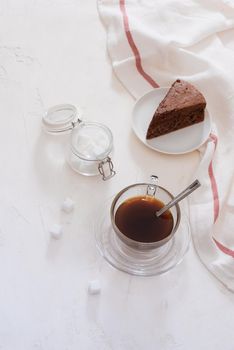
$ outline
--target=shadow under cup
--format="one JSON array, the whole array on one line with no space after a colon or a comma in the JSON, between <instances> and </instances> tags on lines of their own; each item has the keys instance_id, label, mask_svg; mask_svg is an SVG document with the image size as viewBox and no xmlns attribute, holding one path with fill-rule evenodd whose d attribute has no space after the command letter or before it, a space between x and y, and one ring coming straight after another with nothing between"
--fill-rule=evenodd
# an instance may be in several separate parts
<instances>
[{"instance_id":1,"label":"shadow under cup","mask_svg":"<svg viewBox=\"0 0 234 350\"><path fill-rule=\"evenodd\" d=\"M116 235L121 242L125 245L138 251L149 251L154 250L164 245L171 240L178 228L180 223L181 215L180 208L178 204L174 205L170 210L173 218L173 225L171 231L165 238L151 242L141 242L130 238L120 231L116 224L115 220L115 216L118 209L123 203L132 198L140 196L151 196L156 199L166 204L174 198L172 194L168 191L160 186L156 186L146 183L137 183L129 186L120 191L115 197L112 202L110 213L112 226ZM149 194L153 187L155 193Z\"/></svg>"}]
</instances>

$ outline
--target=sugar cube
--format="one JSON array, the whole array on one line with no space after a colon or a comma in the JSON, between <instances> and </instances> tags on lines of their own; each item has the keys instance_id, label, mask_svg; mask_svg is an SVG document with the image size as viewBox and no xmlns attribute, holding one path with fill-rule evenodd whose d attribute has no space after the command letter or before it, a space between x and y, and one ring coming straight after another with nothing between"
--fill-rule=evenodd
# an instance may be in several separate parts
<instances>
[{"instance_id":1,"label":"sugar cube","mask_svg":"<svg viewBox=\"0 0 234 350\"><path fill-rule=\"evenodd\" d=\"M101 289L100 281L96 279L97 280L93 280L89 281L88 290L89 294L93 295L98 294L100 293Z\"/></svg>"},{"instance_id":2,"label":"sugar cube","mask_svg":"<svg viewBox=\"0 0 234 350\"><path fill-rule=\"evenodd\" d=\"M51 237L55 239L59 239L62 235L62 226L58 224L53 224L49 229L49 231L51 235Z\"/></svg>"},{"instance_id":3,"label":"sugar cube","mask_svg":"<svg viewBox=\"0 0 234 350\"><path fill-rule=\"evenodd\" d=\"M73 211L74 207L74 202L71 198L67 197L62 204L62 210L67 213L69 213Z\"/></svg>"}]
</instances>

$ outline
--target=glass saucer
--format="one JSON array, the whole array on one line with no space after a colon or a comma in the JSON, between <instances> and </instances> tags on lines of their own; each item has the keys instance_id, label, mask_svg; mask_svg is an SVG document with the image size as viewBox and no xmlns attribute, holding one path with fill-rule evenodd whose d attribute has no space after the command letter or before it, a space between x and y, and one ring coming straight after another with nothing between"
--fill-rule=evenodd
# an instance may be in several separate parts
<instances>
[{"instance_id":1,"label":"glass saucer","mask_svg":"<svg viewBox=\"0 0 234 350\"><path fill-rule=\"evenodd\" d=\"M128 246L119 239L112 227L110 216L110 207L113 198L111 198L102 208L98 213L97 218L98 218L94 225L96 244L100 253L109 264L122 271L133 275L148 276L160 275L168 271L177 265L183 260L184 256L188 250L190 241L190 229L188 220L186 216L182 214L180 225L176 233L171 240L161 247L150 250L138 250Z\"/></svg>"}]
</instances>

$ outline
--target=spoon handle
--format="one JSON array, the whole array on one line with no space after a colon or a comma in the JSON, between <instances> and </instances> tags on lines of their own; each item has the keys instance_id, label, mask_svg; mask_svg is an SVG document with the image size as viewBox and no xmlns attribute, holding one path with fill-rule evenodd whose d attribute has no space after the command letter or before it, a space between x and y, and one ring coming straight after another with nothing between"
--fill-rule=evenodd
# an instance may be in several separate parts
<instances>
[{"instance_id":1,"label":"spoon handle","mask_svg":"<svg viewBox=\"0 0 234 350\"><path fill-rule=\"evenodd\" d=\"M199 187L201 186L200 182L197 180L196 180L191 184L166 205L163 208L156 212L156 216L158 217L173 206L186 197Z\"/></svg>"}]
</instances>

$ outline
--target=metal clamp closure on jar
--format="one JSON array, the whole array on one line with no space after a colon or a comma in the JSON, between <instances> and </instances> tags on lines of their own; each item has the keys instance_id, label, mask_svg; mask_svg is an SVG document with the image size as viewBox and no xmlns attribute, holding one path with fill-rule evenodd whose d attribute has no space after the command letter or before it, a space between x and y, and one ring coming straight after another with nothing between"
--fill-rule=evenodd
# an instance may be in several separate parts
<instances>
[{"instance_id":1,"label":"metal clamp closure on jar","mask_svg":"<svg viewBox=\"0 0 234 350\"><path fill-rule=\"evenodd\" d=\"M109 179L115 175L117 173L114 171L114 167L110 157L108 157L103 160L103 161L99 163L98 167L99 171L102 176L102 178L104 181Z\"/></svg>"},{"instance_id":2,"label":"metal clamp closure on jar","mask_svg":"<svg viewBox=\"0 0 234 350\"><path fill-rule=\"evenodd\" d=\"M106 126L97 122L82 121L77 115L77 110L75 106L68 104L62 104L64 105L59 105L49 108L42 120L44 128L48 133L54 134L63 133L71 131L71 136L69 150L68 148L67 160L72 169L81 174L88 176L92 176L101 174L103 180L108 180L116 174L110 155L113 148L113 136L111 130Z\"/></svg>"}]
</instances>

